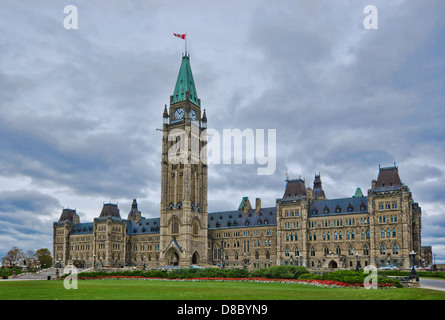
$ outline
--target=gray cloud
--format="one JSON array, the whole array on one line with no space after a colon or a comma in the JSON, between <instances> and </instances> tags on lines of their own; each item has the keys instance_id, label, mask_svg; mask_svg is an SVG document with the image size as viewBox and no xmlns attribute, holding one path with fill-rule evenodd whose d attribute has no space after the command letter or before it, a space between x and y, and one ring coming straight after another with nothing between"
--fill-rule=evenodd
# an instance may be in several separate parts
<instances>
[{"instance_id":1,"label":"gray cloud","mask_svg":"<svg viewBox=\"0 0 445 320\"><path fill-rule=\"evenodd\" d=\"M277 169L272 176L257 176L257 165L211 165L209 173L209 211L235 209L243 196L261 197L264 205L273 206L284 190L285 171L293 178L301 175L311 187L315 172L320 172L329 198L351 196L359 186L365 192L377 176L379 164L386 166L397 162L402 180L412 189L414 198L425 208L424 244L439 244L436 229L444 220L437 208L445 207L443 198L444 118L444 26L442 19L445 9L440 1L414 2L374 2L379 10L379 30L364 30L363 25L365 1L279 1L273 4L265 1L226 1L221 5L198 0L187 4L176 1L159 3L152 1L79 1L71 2L79 9L79 30L63 29L63 5L48 1L31 2L3 1L0 7L0 51L0 178L11 182L0 186L0 208L32 215L43 210L57 219L63 205L76 206L74 199L98 198L96 207L77 208L83 222L99 215L102 202L111 200L119 203L122 217L127 215L133 195L137 197L144 216L159 216L160 162L161 143L159 131L163 109L173 91L184 43L171 35L175 32L188 32L189 48L196 86L209 120L209 126L220 131L225 128L277 129ZM13 224L12 215L2 211L5 226L0 235L17 239L32 233L32 228L21 231ZM35 190L36 200L30 202L26 211L22 202L12 202L18 190ZM7 226L16 231L17 236L6 230ZM49 230L44 241L51 242Z\"/></svg>"}]
</instances>

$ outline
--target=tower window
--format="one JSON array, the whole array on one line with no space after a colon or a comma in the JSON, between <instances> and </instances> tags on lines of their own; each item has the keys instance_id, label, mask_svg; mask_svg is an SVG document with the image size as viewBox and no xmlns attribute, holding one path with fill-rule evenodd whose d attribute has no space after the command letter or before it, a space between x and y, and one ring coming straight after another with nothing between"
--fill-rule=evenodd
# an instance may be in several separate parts
<instances>
[{"instance_id":1,"label":"tower window","mask_svg":"<svg viewBox=\"0 0 445 320\"><path fill-rule=\"evenodd\" d=\"M178 234L179 232L179 223L177 219L173 219L171 227L172 234Z\"/></svg>"}]
</instances>

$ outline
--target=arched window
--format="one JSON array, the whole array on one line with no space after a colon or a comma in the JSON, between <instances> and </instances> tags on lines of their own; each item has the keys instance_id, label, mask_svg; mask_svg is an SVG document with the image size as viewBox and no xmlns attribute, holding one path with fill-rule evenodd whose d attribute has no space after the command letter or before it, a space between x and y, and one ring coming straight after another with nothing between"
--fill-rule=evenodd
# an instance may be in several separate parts
<instances>
[{"instance_id":1,"label":"arched window","mask_svg":"<svg viewBox=\"0 0 445 320\"><path fill-rule=\"evenodd\" d=\"M394 237L396 237L396 230L397 229L393 228L392 235Z\"/></svg>"},{"instance_id":2,"label":"arched window","mask_svg":"<svg viewBox=\"0 0 445 320\"><path fill-rule=\"evenodd\" d=\"M369 249L368 245L365 245L363 248L363 255L369 255Z\"/></svg>"},{"instance_id":3,"label":"arched window","mask_svg":"<svg viewBox=\"0 0 445 320\"><path fill-rule=\"evenodd\" d=\"M386 253L386 246L383 244L381 244L380 249L380 255L385 255Z\"/></svg>"},{"instance_id":4,"label":"arched window","mask_svg":"<svg viewBox=\"0 0 445 320\"><path fill-rule=\"evenodd\" d=\"M365 232L363 229L361 233L361 238L364 239L365 239Z\"/></svg>"},{"instance_id":5,"label":"arched window","mask_svg":"<svg viewBox=\"0 0 445 320\"><path fill-rule=\"evenodd\" d=\"M324 249L324 256L327 256L329 253L329 249L330 248L326 247Z\"/></svg>"},{"instance_id":6,"label":"arched window","mask_svg":"<svg viewBox=\"0 0 445 320\"><path fill-rule=\"evenodd\" d=\"M172 220L171 229L172 234L178 234L179 232L179 220L177 218L173 218Z\"/></svg>"},{"instance_id":7,"label":"arched window","mask_svg":"<svg viewBox=\"0 0 445 320\"><path fill-rule=\"evenodd\" d=\"M352 246L349 246L348 251L348 255L350 255L350 256L354 254L354 250Z\"/></svg>"},{"instance_id":8,"label":"arched window","mask_svg":"<svg viewBox=\"0 0 445 320\"><path fill-rule=\"evenodd\" d=\"M310 251L310 255L313 256L315 256L315 251L314 247L311 247Z\"/></svg>"},{"instance_id":9,"label":"arched window","mask_svg":"<svg viewBox=\"0 0 445 320\"><path fill-rule=\"evenodd\" d=\"M257 259L258 261L259 257L259 253L257 250L255 253L255 259Z\"/></svg>"},{"instance_id":10,"label":"arched window","mask_svg":"<svg viewBox=\"0 0 445 320\"><path fill-rule=\"evenodd\" d=\"M336 253L337 255L341 255L341 248L339 247L336 248Z\"/></svg>"},{"instance_id":11,"label":"arched window","mask_svg":"<svg viewBox=\"0 0 445 320\"><path fill-rule=\"evenodd\" d=\"M398 251L399 249L397 244L394 244L392 249L393 253L394 254L398 254Z\"/></svg>"},{"instance_id":12,"label":"arched window","mask_svg":"<svg viewBox=\"0 0 445 320\"><path fill-rule=\"evenodd\" d=\"M285 251L285 255L286 257L289 256L289 249L286 245Z\"/></svg>"},{"instance_id":13,"label":"arched window","mask_svg":"<svg viewBox=\"0 0 445 320\"><path fill-rule=\"evenodd\" d=\"M385 236L385 230L383 229L381 229L381 237L384 238Z\"/></svg>"},{"instance_id":14,"label":"arched window","mask_svg":"<svg viewBox=\"0 0 445 320\"><path fill-rule=\"evenodd\" d=\"M197 236L199 235L199 222L200 221L196 220L193 222L192 231L192 235Z\"/></svg>"},{"instance_id":15,"label":"arched window","mask_svg":"<svg viewBox=\"0 0 445 320\"><path fill-rule=\"evenodd\" d=\"M391 232L389 228L387 230L387 237L390 238L391 236Z\"/></svg>"}]
</instances>

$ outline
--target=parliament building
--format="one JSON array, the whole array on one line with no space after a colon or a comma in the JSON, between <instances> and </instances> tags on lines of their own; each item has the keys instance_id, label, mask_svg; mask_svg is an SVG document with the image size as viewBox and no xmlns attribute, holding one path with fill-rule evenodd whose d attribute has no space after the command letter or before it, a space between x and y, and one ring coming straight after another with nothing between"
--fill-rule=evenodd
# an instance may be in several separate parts
<instances>
[{"instance_id":1,"label":"parliament building","mask_svg":"<svg viewBox=\"0 0 445 320\"><path fill-rule=\"evenodd\" d=\"M53 223L53 262L56 267L63 267L71 264L81 267L107 267L114 268L133 267L156 268L170 266L188 267L192 265L250 269L280 265L302 265L308 268L321 270L362 268L368 265L380 266L389 265L407 269L412 264L410 254L415 251L415 265L431 264L431 247L421 247L421 208L413 199L410 189L400 178L397 166L379 167L378 174L365 195L359 187L349 198L329 199L323 189L320 175L315 175L312 186L307 186L303 179L286 179L283 196L277 200L275 207L262 207L259 197L252 202L246 197L241 197L239 206L230 211L208 213L207 192L208 168L206 162L206 140L207 117L197 93L190 65L190 55L184 54L173 93L170 97L170 104L164 108L162 138L160 218L144 218L135 198L127 216L123 218L117 204L105 203L99 216L92 222L82 222L74 209L63 209L60 219ZM174 144L180 139L191 142L175 154L171 155Z\"/></svg>"}]
</instances>

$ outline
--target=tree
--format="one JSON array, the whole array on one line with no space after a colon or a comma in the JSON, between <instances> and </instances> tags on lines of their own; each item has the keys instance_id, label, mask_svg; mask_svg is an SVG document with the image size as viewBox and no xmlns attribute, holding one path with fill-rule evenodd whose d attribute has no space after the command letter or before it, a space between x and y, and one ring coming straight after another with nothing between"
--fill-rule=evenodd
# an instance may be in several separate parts
<instances>
[{"instance_id":1,"label":"tree","mask_svg":"<svg viewBox=\"0 0 445 320\"><path fill-rule=\"evenodd\" d=\"M45 248L44 248L37 250L36 255L35 253L36 258L40 265L40 268L46 268L50 267L52 263L52 259L51 254L49 250Z\"/></svg>"},{"instance_id":2,"label":"tree","mask_svg":"<svg viewBox=\"0 0 445 320\"><path fill-rule=\"evenodd\" d=\"M6 256L2 258L2 265L11 268L15 267L13 266L18 266L23 264L23 259L24 261L25 256L24 252L19 248L17 247L13 247L7 254Z\"/></svg>"}]
</instances>

